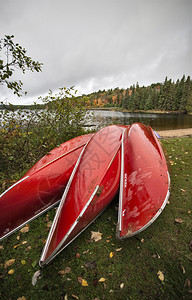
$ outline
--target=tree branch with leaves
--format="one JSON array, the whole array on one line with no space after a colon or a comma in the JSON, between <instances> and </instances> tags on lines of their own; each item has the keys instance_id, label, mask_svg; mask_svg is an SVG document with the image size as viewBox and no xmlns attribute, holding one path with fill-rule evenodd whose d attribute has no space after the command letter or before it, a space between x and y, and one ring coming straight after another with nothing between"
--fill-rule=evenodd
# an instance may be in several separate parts
<instances>
[{"instance_id":1,"label":"tree branch with leaves","mask_svg":"<svg viewBox=\"0 0 192 300\"><path fill-rule=\"evenodd\" d=\"M13 93L20 97L21 95L22 97L22 89L23 83L19 80L12 80L12 77L16 69L20 69L25 75L26 70L34 71L38 72L42 71L42 66L43 64L37 61L32 60L32 58L28 56L27 55L27 50L18 44L13 41L14 36L5 35L5 37L1 39L0 40L0 85L6 85L8 89L12 89Z\"/></svg>"}]
</instances>

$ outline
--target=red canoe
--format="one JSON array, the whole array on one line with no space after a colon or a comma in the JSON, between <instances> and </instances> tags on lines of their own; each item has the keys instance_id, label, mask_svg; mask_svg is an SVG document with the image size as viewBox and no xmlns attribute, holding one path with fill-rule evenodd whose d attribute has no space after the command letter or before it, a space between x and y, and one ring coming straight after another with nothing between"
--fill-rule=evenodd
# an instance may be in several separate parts
<instances>
[{"instance_id":1,"label":"red canoe","mask_svg":"<svg viewBox=\"0 0 192 300\"><path fill-rule=\"evenodd\" d=\"M125 129L122 127L113 125L104 128L99 131L91 138L82 151L80 156L76 164L62 198L51 228L49 235L40 260L40 265L43 266L50 262L54 257L77 237L106 207L114 197L118 190L120 177L120 151L122 134Z\"/></svg>"},{"instance_id":2,"label":"red canoe","mask_svg":"<svg viewBox=\"0 0 192 300\"><path fill-rule=\"evenodd\" d=\"M58 203L61 198L70 176L77 160L83 148L93 134L87 134L68 141L60 145L60 147L53 149L49 154L45 156L26 173L24 177L0 195L0 240L8 236L21 227Z\"/></svg>"},{"instance_id":3,"label":"red canoe","mask_svg":"<svg viewBox=\"0 0 192 300\"><path fill-rule=\"evenodd\" d=\"M142 124L138 123L134 124L124 131L122 140L121 173L120 185L119 206L117 233L117 238L122 239L127 238L139 233L149 226L157 218L164 208L167 202L169 195L170 180L167 166L163 151L158 140L150 127Z\"/></svg>"}]
</instances>

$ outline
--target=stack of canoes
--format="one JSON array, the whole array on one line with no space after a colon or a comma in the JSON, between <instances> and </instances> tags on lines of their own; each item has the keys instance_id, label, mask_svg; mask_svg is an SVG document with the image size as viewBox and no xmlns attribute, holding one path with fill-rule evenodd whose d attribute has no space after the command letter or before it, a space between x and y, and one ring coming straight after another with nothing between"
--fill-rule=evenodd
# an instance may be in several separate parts
<instances>
[{"instance_id":1,"label":"stack of canoes","mask_svg":"<svg viewBox=\"0 0 192 300\"><path fill-rule=\"evenodd\" d=\"M61 251L66 247L102 213L119 191L119 202L117 232L117 239L124 239L132 236L144 230L159 216L166 204L169 196L170 180L166 160L159 141L151 127L136 122L130 126L112 125L104 128L93 134L83 135L66 142L59 147L52 150L49 154L45 156L17 182L0 196L0 240L11 234L27 223L40 215L55 205L59 204L40 261L41 266L46 265Z\"/></svg>"}]
</instances>

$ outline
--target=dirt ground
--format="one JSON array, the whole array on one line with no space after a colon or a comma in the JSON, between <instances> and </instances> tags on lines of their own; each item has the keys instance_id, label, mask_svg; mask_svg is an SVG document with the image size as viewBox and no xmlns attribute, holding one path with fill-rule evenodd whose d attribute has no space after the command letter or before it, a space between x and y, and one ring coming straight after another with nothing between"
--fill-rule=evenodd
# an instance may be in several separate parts
<instances>
[{"instance_id":1,"label":"dirt ground","mask_svg":"<svg viewBox=\"0 0 192 300\"><path fill-rule=\"evenodd\" d=\"M163 138L170 138L177 137L192 136L192 128L188 128L184 129L171 130L157 131L158 134Z\"/></svg>"}]
</instances>

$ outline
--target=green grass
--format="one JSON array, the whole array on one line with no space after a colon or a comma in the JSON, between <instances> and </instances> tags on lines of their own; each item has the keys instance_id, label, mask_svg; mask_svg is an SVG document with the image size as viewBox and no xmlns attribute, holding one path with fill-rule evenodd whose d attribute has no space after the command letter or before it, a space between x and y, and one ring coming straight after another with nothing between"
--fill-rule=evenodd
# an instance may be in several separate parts
<instances>
[{"instance_id":1,"label":"green grass","mask_svg":"<svg viewBox=\"0 0 192 300\"><path fill-rule=\"evenodd\" d=\"M43 248L44 242L48 234L47 221L53 219L55 212L55 208L29 224L29 231L25 233L17 232L2 242L3 249L0 250L0 299L8 299L15 300L22 296L29 300L38 299L123 299L192 299L192 253L189 248L189 244L192 239L192 171L191 165L192 157L192 138L186 138L162 140L171 163L171 194L169 202L160 216L152 225L139 235L121 242L116 240L115 236L117 217L118 196L99 218L84 231L80 236L55 258L51 264L43 268L39 267L38 262ZM91 231L101 231L102 239L97 242L91 241ZM35 286L32 285L32 277L39 269L41 273ZM62 275L57 273L67 267L71 269L70 273ZM4 264L11 259L15 259L14 263L5 269ZM160 281L157 274L160 270L164 276L164 281ZM88 286L81 286L80 278L87 281ZM182 224L174 221L178 218L182 219ZM9 270L14 268L14 274L8 274ZM99 282L99 278L105 278L105 282ZM111 252L115 254L110 258Z\"/></svg>"}]
</instances>

